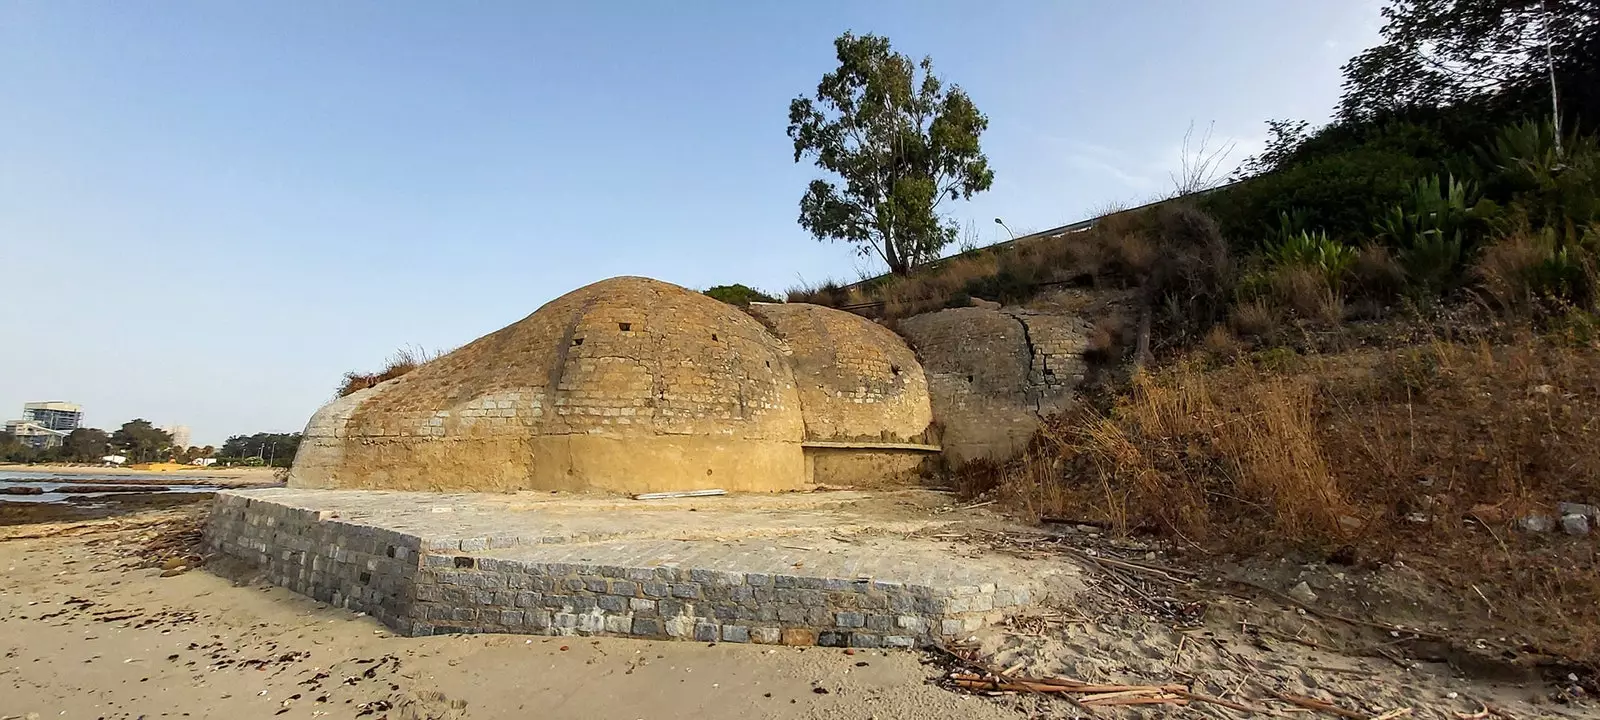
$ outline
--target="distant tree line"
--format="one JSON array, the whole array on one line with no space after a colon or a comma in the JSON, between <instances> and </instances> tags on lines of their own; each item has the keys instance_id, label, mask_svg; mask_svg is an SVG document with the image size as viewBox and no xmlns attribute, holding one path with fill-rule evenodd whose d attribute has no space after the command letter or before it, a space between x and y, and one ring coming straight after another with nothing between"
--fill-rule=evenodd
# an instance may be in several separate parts
<instances>
[{"instance_id":1,"label":"distant tree line","mask_svg":"<svg viewBox=\"0 0 1600 720\"><path fill-rule=\"evenodd\" d=\"M171 434L153 426L148 420L137 418L123 424L113 432L95 428L79 428L70 432L57 447L35 449L11 434L0 430L0 461L24 463L100 463L105 456L118 455L125 457L128 463L167 461L186 463L198 458L213 457L217 451L211 446L175 447Z\"/></svg>"}]
</instances>

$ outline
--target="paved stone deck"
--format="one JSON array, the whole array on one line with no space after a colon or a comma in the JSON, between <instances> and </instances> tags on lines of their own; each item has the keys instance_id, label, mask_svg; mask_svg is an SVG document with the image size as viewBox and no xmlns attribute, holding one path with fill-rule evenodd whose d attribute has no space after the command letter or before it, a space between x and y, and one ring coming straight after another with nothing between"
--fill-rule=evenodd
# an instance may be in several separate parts
<instances>
[{"instance_id":1,"label":"paved stone deck","mask_svg":"<svg viewBox=\"0 0 1600 720\"><path fill-rule=\"evenodd\" d=\"M912 647L973 631L1038 601L1045 582L1065 570L1055 565L1045 568L934 538L958 519L929 512L940 497L922 490L887 493L840 492L662 501L544 495L279 489L219 491L207 530L208 550L255 568L271 582L330 603L371 614L399 632L410 635L491 632L559 635L600 634L662 639L871 647Z\"/></svg>"}]
</instances>

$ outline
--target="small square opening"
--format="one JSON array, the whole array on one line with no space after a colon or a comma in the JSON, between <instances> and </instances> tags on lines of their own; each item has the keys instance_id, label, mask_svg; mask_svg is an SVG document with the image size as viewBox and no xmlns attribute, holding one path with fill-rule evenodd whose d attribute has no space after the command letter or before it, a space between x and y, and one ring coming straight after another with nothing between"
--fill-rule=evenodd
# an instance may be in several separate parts
<instances>
[{"instance_id":1,"label":"small square opening","mask_svg":"<svg viewBox=\"0 0 1600 720\"><path fill-rule=\"evenodd\" d=\"M625 332L631 332L631 323L625 322L620 322L618 325L620 331Z\"/></svg>"},{"instance_id":2,"label":"small square opening","mask_svg":"<svg viewBox=\"0 0 1600 720\"><path fill-rule=\"evenodd\" d=\"M584 340L583 338L573 338L571 343L573 347L580 346L583 344Z\"/></svg>"}]
</instances>

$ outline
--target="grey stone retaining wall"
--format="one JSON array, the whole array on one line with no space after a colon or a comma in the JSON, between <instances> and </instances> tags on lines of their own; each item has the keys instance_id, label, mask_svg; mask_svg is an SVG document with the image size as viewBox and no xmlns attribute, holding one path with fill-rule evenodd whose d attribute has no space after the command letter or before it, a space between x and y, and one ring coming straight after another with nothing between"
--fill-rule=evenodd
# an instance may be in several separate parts
<instances>
[{"instance_id":1,"label":"grey stone retaining wall","mask_svg":"<svg viewBox=\"0 0 1600 720\"><path fill-rule=\"evenodd\" d=\"M342 519L329 512L294 507L235 491L219 492L206 533L208 551L257 567L271 582L325 602L370 614L402 634L414 636L468 632L494 632L551 635L611 635L659 639L867 647L911 647L973 631L1033 601L1028 589L984 583L968 585L908 584L870 577L827 577L800 573L742 572L734 569L544 561L538 558L540 545L521 547L517 538L423 538L415 534ZM649 557L651 541L620 541L597 553L615 558ZM768 569L758 561L746 569Z\"/></svg>"}]
</instances>

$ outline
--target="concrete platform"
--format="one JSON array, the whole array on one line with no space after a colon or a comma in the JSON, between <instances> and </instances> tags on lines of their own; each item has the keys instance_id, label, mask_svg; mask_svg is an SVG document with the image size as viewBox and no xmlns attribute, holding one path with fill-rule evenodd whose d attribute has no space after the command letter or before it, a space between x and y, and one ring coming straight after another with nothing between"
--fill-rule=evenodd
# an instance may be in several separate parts
<instances>
[{"instance_id":1,"label":"concrete platform","mask_svg":"<svg viewBox=\"0 0 1600 720\"><path fill-rule=\"evenodd\" d=\"M205 543L212 554L248 566L272 582L329 603L369 613L404 635L480 632L573 635L599 634L661 639L869 647L911 647L971 632L1036 603L1045 589L1072 580L1070 566L1032 564L950 541L970 519L937 510L949 497L928 491L793 493L654 501L532 493L466 494L278 488L219 492L208 524Z\"/></svg>"}]
</instances>

